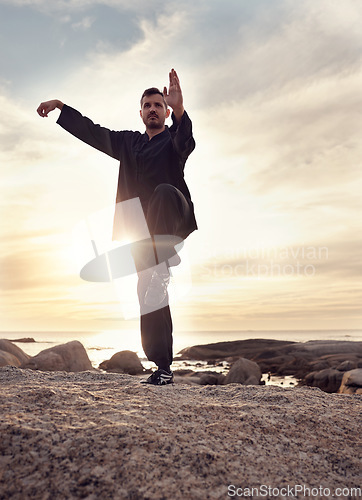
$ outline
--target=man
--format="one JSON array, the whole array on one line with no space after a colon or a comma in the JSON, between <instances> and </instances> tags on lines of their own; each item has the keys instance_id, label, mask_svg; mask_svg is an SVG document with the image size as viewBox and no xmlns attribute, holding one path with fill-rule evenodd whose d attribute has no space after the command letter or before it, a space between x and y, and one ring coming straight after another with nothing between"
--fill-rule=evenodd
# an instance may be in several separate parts
<instances>
[{"instance_id":1,"label":"man","mask_svg":"<svg viewBox=\"0 0 362 500\"><path fill-rule=\"evenodd\" d=\"M74 109L56 99L41 103L37 110L40 116L47 117L49 112L57 108L61 110L57 123L80 140L120 161L120 167L116 203L139 197L152 239L151 244L134 244L132 251L139 278L138 291L141 313L140 321L142 345L147 358L157 364L157 370L144 382L155 385L164 385L173 383L173 375L171 367L173 357L172 344L172 321L168 301L167 286L170 279L170 266L179 264L180 260L175 251L173 235L181 241L197 228L191 196L184 178L184 168L187 159L195 147L192 131L192 123L183 106L183 97L177 72L173 68L169 74L169 90L165 86L162 92L155 88L148 89L142 94L140 115L146 128L145 133L126 131L115 132L97 125ZM172 108L173 125L169 128L164 124L170 113L168 106ZM162 251L158 254L157 237L164 237ZM117 239L118 228L115 218L114 239Z\"/></svg>"}]
</instances>

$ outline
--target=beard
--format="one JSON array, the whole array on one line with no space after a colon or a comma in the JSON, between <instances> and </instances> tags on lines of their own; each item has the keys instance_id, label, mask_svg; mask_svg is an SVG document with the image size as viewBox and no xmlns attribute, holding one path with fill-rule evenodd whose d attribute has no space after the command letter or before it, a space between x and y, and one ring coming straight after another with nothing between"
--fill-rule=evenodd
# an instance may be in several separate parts
<instances>
[{"instance_id":1,"label":"beard","mask_svg":"<svg viewBox=\"0 0 362 500\"><path fill-rule=\"evenodd\" d=\"M147 122L145 123L148 129L159 129L163 128L164 124L164 122L162 122L158 116L152 115L147 118ZM153 118L155 119L150 119Z\"/></svg>"}]
</instances>

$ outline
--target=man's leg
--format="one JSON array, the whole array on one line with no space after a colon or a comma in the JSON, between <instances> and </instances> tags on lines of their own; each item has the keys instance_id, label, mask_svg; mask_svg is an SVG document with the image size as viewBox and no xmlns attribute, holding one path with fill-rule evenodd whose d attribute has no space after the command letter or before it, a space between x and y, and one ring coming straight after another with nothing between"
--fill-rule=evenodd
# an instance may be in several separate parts
<instances>
[{"instance_id":1,"label":"man's leg","mask_svg":"<svg viewBox=\"0 0 362 500\"><path fill-rule=\"evenodd\" d=\"M156 259L158 265L148 271L139 274L138 294L141 308L141 336L143 348L148 359L155 362L159 369L169 371L173 358L172 346L173 342L172 335L172 321L167 295L160 305L151 312L147 312L147 307L144 303L146 294L151 282L155 269L164 268L168 271L167 259L171 258L175 262L176 253L171 239L170 244L163 246L161 252L157 252ZM165 184L157 186L150 200L146 217L151 236L164 235L177 236L181 238L184 233L184 229L190 216L190 208L183 194L173 186Z\"/></svg>"},{"instance_id":2,"label":"man's leg","mask_svg":"<svg viewBox=\"0 0 362 500\"><path fill-rule=\"evenodd\" d=\"M144 298L154 270L149 270L139 274L138 289L138 294L141 314L140 319L141 336L142 346L148 360L152 361L160 368L169 372L172 362L173 356L173 346L172 331L173 327L170 310L168 303L168 294L163 303L156 308L151 308L144 304Z\"/></svg>"}]
</instances>

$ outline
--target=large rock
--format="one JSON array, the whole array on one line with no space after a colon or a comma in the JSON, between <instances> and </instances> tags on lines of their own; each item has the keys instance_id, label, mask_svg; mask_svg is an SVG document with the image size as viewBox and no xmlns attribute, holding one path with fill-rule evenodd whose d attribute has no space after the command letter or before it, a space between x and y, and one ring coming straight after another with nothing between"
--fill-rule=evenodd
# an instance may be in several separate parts
<instances>
[{"instance_id":1,"label":"large rock","mask_svg":"<svg viewBox=\"0 0 362 500\"><path fill-rule=\"evenodd\" d=\"M346 360L337 365L336 368L337 370L345 372L350 371L354 369L358 368L358 363L355 361L350 360Z\"/></svg>"},{"instance_id":2,"label":"large rock","mask_svg":"<svg viewBox=\"0 0 362 500\"><path fill-rule=\"evenodd\" d=\"M20 363L19 359L12 354L8 352L0 350L0 367L9 366L20 367L21 363Z\"/></svg>"},{"instance_id":3,"label":"large rock","mask_svg":"<svg viewBox=\"0 0 362 500\"><path fill-rule=\"evenodd\" d=\"M308 373L322 371L329 368L336 369L341 367L345 361L349 361L357 365L362 362L362 342L344 341L309 341L297 343L287 346L283 346L279 349L268 349L256 355L252 359L259 364L263 372L269 371L281 375L294 375L296 378L303 379Z\"/></svg>"},{"instance_id":4,"label":"large rock","mask_svg":"<svg viewBox=\"0 0 362 500\"><path fill-rule=\"evenodd\" d=\"M331 393L337 392L341 384L343 372L332 368L328 368L323 370L309 373L305 378L304 381L306 385L319 388L326 392Z\"/></svg>"},{"instance_id":5,"label":"large rock","mask_svg":"<svg viewBox=\"0 0 362 500\"><path fill-rule=\"evenodd\" d=\"M135 375L143 373L144 369L136 353L128 350L124 350L117 353L113 355L110 359L102 362L99 366L99 368L109 372L120 373L126 373L131 375Z\"/></svg>"},{"instance_id":6,"label":"large rock","mask_svg":"<svg viewBox=\"0 0 362 500\"><path fill-rule=\"evenodd\" d=\"M31 357L28 355L17 346L12 343L10 340L0 339L0 366L5 366L10 365L20 367L22 363L27 361Z\"/></svg>"},{"instance_id":7,"label":"large rock","mask_svg":"<svg viewBox=\"0 0 362 500\"><path fill-rule=\"evenodd\" d=\"M190 360L188 359L207 360L223 359L231 357L235 359L242 357L250 359L252 357L263 351L270 349L274 349L278 352L282 347L295 344L295 342L283 341L268 339L249 339L245 340L231 341L220 342L202 345L198 345L186 348L182 350L178 353L180 357L177 359Z\"/></svg>"},{"instance_id":8,"label":"large rock","mask_svg":"<svg viewBox=\"0 0 362 500\"><path fill-rule=\"evenodd\" d=\"M21 367L35 370L50 371L58 371L79 372L93 369L84 346L78 341L72 341L65 344L58 345L44 350L21 365Z\"/></svg>"},{"instance_id":9,"label":"large rock","mask_svg":"<svg viewBox=\"0 0 362 500\"><path fill-rule=\"evenodd\" d=\"M344 373L341 385L338 392L344 394L362 394L362 369L353 369L355 370L348 371Z\"/></svg>"},{"instance_id":10,"label":"large rock","mask_svg":"<svg viewBox=\"0 0 362 500\"><path fill-rule=\"evenodd\" d=\"M350 367L362 367L362 342L346 341L324 341L292 342L267 339L249 339L239 341L221 342L204 345L199 345L187 348L180 352L180 359L221 360L227 359L231 362L241 357L249 359L257 363L263 373L271 373L283 376L291 375L301 380L309 373L316 372L331 368L337 369L343 373L344 369Z\"/></svg>"},{"instance_id":11,"label":"large rock","mask_svg":"<svg viewBox=\"0 0 362 500\"><path fill-rule=\"evenodd\" d=\"M362 500L357 491L361 486L361 397L326 393L310 387L288 389L272 386L245 386L234 384L223 386L186 386L144 387L137 378L129 375L94 372L74 373L41 372L0 367L0 395L1 405L0 430L0 492L2 500L86 500L162 499L173 500L278 500L328 500ZM286 494L289 484L293 493L299 484L299 494ZM303 484L312 492L303 496ZM332 496L338 488L346 488L339 495ZM253 487L261 494L250 495ZM270 494L260 493L268 488Z\"/></svg>"},{"instance_id":12,"label":"large rock","mask_svg":"<svg viewBox=\"0 0 362 500\"><path fill-rule=\"evenodd\" d=\"M257 363L244 358L241 358L234 362L224 380L224 384L237 383L245 385L259 385L261 380L262 374L260 368Z\"/></svg>"}]
</instances>

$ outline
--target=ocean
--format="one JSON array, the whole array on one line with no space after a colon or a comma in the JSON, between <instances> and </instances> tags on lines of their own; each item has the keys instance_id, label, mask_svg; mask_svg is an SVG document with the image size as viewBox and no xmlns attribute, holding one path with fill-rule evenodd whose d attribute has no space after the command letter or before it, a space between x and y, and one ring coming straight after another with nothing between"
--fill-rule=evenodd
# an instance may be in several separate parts
<instances>
[{"instance_id":1,"label":"ocean","mask_svg":"<svg viewBox=\"0 0 362 500\"><path fill-rule=\"evenodd\" d=\"M148 369L153 368L154 364L146 359L141 344L139 330L104 330L102 331L20 331L14 332L4 331L0 332L0 338L12 340L26 338L33 338L36 342L26 343L22 342L16 343L23 351L32 356L47 348L74 340L78 340L84 345L93 366L97 369L101 362L108 359L117 352L123 350L131 350L137 353L144 367ZM305 342L309 340L339 340L362 341L362 330L349 330L251 330L229 331L212 331L174 332L174 355L177 359L177 354L181 349L195 345L219 342L259 338ZM208 365L204 362L194 361L176 361L172 365L173 370L184 368L189 368L195 370L212 370L226 373L226 362L221 366ZM268 383L275 385L296 385L296 381L293 377L281 378L273 378L268 382L266 375L262 378Z\"/></svg>"}]
</instances>

